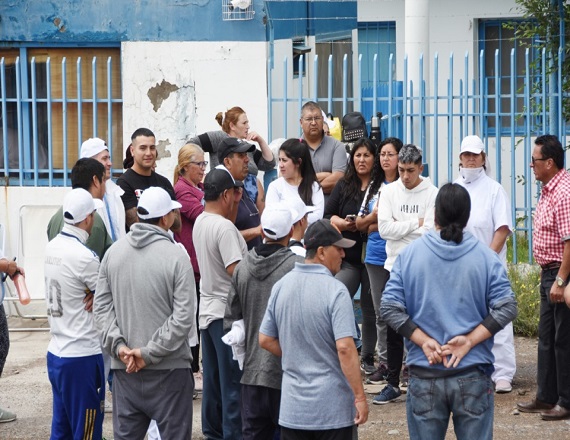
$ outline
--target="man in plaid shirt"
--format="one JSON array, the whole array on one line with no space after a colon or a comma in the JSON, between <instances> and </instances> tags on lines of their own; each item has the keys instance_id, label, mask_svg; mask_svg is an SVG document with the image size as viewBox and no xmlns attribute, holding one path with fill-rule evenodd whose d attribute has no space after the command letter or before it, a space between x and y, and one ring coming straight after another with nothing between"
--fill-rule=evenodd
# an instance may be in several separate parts
<instances>
[{"instance_id":1,"label":"man in plaid shirt","mask_svg":"<svg viewBox=\"0 0 570 440\"><path fill-rule=\"evenodd\" d=\"M564 150L558 138L552 135L543 135L536 139L530 165L534 172L536 180L542 182L542 189L534 217L533 252L535 260L542 267L540 289L540 308L537 383L538 387L535 400L517 404L518 409L523 412L540 413L543 420L560 420L570 418L570 308L564 303L564 290L568 283L570 271L570 175L564 168Z\"/></svg>"}]
</instances>

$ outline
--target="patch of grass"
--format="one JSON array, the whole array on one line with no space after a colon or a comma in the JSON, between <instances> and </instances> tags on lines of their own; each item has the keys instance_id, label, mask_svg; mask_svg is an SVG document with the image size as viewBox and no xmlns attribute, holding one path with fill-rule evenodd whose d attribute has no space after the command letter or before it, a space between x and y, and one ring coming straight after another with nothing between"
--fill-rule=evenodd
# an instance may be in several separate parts
<instances>
[{"instance_id":1,"label":"patch of grass","mask_svg":"<svg viewBox=\"0 0 570 440\"><path fill-rule=\"evenodd\" d=\"M529 250L528 252L529 245L529 241L526 233L522 232L516 232L510 236L507 241L507 259L508 263L513 263L514 259L514 241L516 235L516 249L517 263L532 263L532 261L529 261Z\"/></svg>"},{"instance_id":2,"label":"patch of grass","mask_svg":"<svg viewBox=\"0 0 570 440\"><path fill-rule=\"evenodd\" d=\"M539 313L540 305L540 295L539 291L540 285L540 268L536 265L518 264L516 265L509 265L508 272L508 276L518 304L518 315L513 324L515 334L517 335L530 337L537 336L538 332Z\"/></svg>"}]
</instances>

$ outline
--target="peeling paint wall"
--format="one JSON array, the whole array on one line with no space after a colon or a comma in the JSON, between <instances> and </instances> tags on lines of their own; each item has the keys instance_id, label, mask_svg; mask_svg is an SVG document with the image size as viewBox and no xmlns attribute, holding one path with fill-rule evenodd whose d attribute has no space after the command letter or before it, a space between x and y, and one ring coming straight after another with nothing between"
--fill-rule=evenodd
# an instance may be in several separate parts
<instances>
[{"instance_id":1,"label":"peeling paint wall","mask_svg":"<svg viewBox=\"0 0 570 440\"><path fill-rule=\"evenodd\" d=\"M252 20L240 21L222 21L222 0L147 0L127 1L107 0L87 1L69 0L57 1L31 0L1 0L0 5L0 42L7 42L76 43L117 43L123 41L185 41L196 40L205 41L235 39L254 41L265 40L265 30L263 4L263 0L253 0L254 15Z\"/></svg>"},{"instance_id":2,"label":"peeling paint wall","mask_svg":"<svg viewBox=\"0 0 570 440\"><path fill-rule=\"evenodd\" d=\"M266 43L262 42L169 42L130 42L122 44L123 118L125 149L132 133L139 127L148 127L155 133L160 160L157 165L157 171L172 180L178 152L190 136L220 128L214 118L217 113L237 105L243 108L247 113L252 131L256 131L267 139L267 121Z\"/></svg>"}]
</instances>

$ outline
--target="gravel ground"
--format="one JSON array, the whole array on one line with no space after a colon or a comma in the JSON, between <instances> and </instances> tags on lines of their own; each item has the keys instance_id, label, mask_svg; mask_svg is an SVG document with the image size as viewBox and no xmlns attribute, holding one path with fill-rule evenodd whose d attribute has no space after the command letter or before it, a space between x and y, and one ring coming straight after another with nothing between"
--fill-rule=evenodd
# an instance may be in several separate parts
<instances>
[{"instance_id":1,"label":"gravel ground","mask_svg":"<svg viewBox=\"0 0 570 440\"><path fill-rule=\"evenodd\" d=\"M0 385L0 406L16 413L19 417L15 422L0 424L0 440L32 440L49 438L51 418L51 389L47 376L45 356L49 337L48 332L11 332L11 349ZM534 398L535 387L537 340L517 337L515 341L516 345L518 370L515 378L514 389L511 394L495 395L495 423L494 430L495 438L500 440L539 439L565 440L570 438L570 421L550 422L542 421L537 414L517 414L515 409L517 401ZM363 440L384 439L407 439L408 435L405 413L405 400L380 406L370 404L370 414L368 422L359 429L359 438ZM47 328L46 320L29 321L23 322L12 317L9 322L11 328L30 327ZM200 399L194 401L194 439L203 439L200 430ZM108 439L112 439L112 416L107 414L104 423L104 436ZM454 440L452 422L446 438ZM373 399L370 393L369 402Z\"/></svg>"}]
</instances>

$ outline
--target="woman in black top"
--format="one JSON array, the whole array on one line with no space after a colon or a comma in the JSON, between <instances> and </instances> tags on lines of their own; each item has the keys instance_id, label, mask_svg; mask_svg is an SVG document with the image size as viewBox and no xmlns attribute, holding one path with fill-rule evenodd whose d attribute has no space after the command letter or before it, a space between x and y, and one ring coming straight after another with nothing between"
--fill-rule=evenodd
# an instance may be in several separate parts
<instances>
[{"instance_id":1,"label":"woman in black top","mask_svg":"<svg viewBox=\"0 0 570 440\"><path fill-rule=\"evenodd\" d=\"M374 166L376 151L374 144L368 138L362 138L355 143L351 152L345 176L336 184L326 204L324 218L330 218L332 224L338 228L344 237L356 241L354 246L345 250L345 256L340 271L335 277L345 284L352 299L361 285L361 305L363 317L363 342L362 351L363 365L370 367L364 371L370 375L374 370L373 358L375 349L375 342L371 344L365 342L377 339L366 337L367 333L376 334L375 313L370 291L369 280L362 254L365 245L366 235L358 231L356 227L356 217L359 211L365 192L372 178L372 171Z\"/></svg>"}]
</instances>

